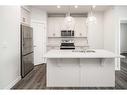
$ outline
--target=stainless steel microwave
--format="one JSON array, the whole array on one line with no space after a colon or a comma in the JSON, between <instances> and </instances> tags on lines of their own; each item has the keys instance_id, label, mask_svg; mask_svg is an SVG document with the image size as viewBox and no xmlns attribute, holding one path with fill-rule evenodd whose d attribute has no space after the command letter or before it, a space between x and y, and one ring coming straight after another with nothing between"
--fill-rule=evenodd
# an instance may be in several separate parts
<instances>
[{"instance_id":1,"label":"stainless steel microwave","mask_svg":"<svg viewBox=\"0 0 127 95\"><path fill-rule=\"evenodd\" d=\"M61 30L61 37L74 37L74 30Z\"/></svg>"}]
</instances>

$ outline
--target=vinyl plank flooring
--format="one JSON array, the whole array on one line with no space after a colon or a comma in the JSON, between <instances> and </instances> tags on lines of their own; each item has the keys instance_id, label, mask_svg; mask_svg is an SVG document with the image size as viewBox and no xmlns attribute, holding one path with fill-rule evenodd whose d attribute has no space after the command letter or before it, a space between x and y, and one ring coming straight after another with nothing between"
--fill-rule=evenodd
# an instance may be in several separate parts
<instances>
[{"instance_id":1,"label":"vinyl plank flooring","mask_svg":"<svg viewBox=\"0 0 127 95\"><path fill-rule=\"evenodd\" d=\"M41 89L46 90L44 89L58 90L62 90L60 89L65 90L87 90L87 89L91 90L95 89L98 90L102 89L105 90L112 89L110 90L117 89L127 89L127 63L125 62L121 62L121 69L120 71L116 71L115 74L116 78L115 76L115 88L109 87L53 87L49 88L51 87L46 87L46 64L39 65L34 67L34 68L26 77L22 79L13 87L11 88L14 89Z\"/></svg>"}]
</instances>

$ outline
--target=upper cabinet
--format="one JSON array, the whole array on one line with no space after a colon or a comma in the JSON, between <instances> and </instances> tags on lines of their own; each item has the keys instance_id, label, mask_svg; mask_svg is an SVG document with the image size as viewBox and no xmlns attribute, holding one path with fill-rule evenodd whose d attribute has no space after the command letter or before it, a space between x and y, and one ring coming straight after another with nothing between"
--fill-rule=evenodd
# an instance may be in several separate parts
<instances>
[{"instance_id":1,"label":"upper cabinet","mask_svg":"<svg viewBox=\"0 0 127 95\"><path fill-rule=\"evenodd\" d=\"M64 22L65 18L63 17L49 17L48 20L48 37L60 37L61 35L61 30L66 30L66 28L64 24ZM75 37L86 37L87 35L87 31L86 18L84 17L74 17L75 23L74 27Z\"/></svg>"},{"instance_id":2,"label":"upper cabinet","mask_svg":"<svg viewBox=\"0 0 127 95\"><path fill-rule=\"evenodd\" d=\"M86 18L84 17L77 17L73 18L75 19L75 27L74 28L75 32L75 36L78 37L86 37L87 35L87 31Z\"/></svg>"},{"instance_id":3,"label":"upper cabinet","mask_svg":"<svg viewBox=\"0 0 127 95\"><path fill-rule=\"evenodd\" d=\"M62 30L64 29L63 25L64 21L63 23L64 19L63 17L49 17L48 20L48 36L51 37L60 37L61 33L60 35L61 31Z\"/></svg>"},{"instance_id":4,"label":"upper cabinet","mask_svg":"<svg viewBox=\"0 0 127 95\"><path fill-rule=\"evenodd\" d=\"M21 23L25 24L30 26L31 22L31 14L30 10L24 7L21 7Z\"/></svg>"}]
</instances>

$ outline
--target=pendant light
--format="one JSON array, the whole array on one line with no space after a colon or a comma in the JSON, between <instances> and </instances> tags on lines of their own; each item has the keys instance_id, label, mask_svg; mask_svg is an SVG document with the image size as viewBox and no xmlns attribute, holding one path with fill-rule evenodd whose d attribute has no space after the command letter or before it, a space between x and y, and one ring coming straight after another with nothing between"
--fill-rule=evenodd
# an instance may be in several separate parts
<instances>
[{"instance_id":1,"label":"pendant light","mask_svg":"<svg viewBox=\"0 0 127 95\"><path fill-rule=\"evenodd\" d=\"M73 19L70 15L70 13L67 13L65 19L67 22L72 22L73 20Z\"/></svg>"},{"instance_id":2,"label":"pendant light","mask_svg":"<svg viewBox=\"0 0 127 95\"><path fill-rule=\"evenodd\" d=\"M89 24L96 24L97 22L97 20L93 13L93 9L95 9L95 6L92 6L90 9L90 13L86 21L87 26Z\"/></svg>"},{"instance_id":3,"label":"pendant light","mask_svg":"<svg viewBox=\"0 0 127 95\"><path fill-rule=\"evenodd\" d=\"M66 14L65 21L65 25L67 30L73 30L74 28L75 23L74 18L70 15L70 11Z\"/></svg>"}]
</instances>

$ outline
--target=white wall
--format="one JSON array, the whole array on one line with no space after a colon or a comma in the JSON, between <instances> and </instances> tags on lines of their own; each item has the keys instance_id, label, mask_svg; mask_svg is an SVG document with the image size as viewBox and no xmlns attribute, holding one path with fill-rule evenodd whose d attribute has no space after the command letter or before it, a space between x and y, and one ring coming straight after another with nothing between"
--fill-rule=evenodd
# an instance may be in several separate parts
<instances>
[{"instance_id":1,"label":"white wall","mask_svg":"<svg viewBox=\"0 0 127 95\"><path fill-rule=\"evenodd\" d=\"M103 17L103 12L97 12L95 13L94 14L97 19L97 23L95 24L89 24L88 27L88 42L90 46L90 48L101 49L103 49L104 43L103 45L104 41L104 37L103 39L104 35L104 33L103 35L104 31L103 27L104 29L103 24L104 24L103 21L104 20Z\"/></svg>"},{"instance_id":2,"label":"white wall","mask_svg":"<svg viewBox=\"0 0 127 95\"><path fill-rule=\"evenodd\" d=\"M115 30L114 27L115 29L114 17L115 19L114 14L114 9L111 9L104 12L104 49L114 52L115 52Z\"/></svg>"},{"instance_id":3,"label":"white wall","mask_svg":"<svg viewBox=\"0 0 127 95\"><path fill-rule=\"evenodd\" d=\"M114 51L118 54L120 54L120 20L127 19L127 6L118 6L120 7L115 7L115 29L116 33L116 37L115 41L116 39L115 46L115 50L117 51Z\"/></svg>"},{"instance_id":4,"label":"white wall","mask_svg":"<svg viewBox=\"0 0 127 95\"><path fill-rule=\"evenodd\" d=\"M120 32L121 36L120 34L120 41L121 39L120 43L121 47L120 45L120 52L122 53L126 53L127 51L127 23L121 23L120 29L121 27L121 34Z\"/></svg>"},{"instance_id":5,"label":"white wall","mask_svg":"<svg viewBox=\"0 0 127 95\"><path fill-rule=\"evenodd\" d=\"M20 7L18 6L0 6L0 89L7 88L9 88L15 84L20 78Z\"/></svg>"},{"instance_id":6,"label":"white wall","mask_svg":"<svg viewBox=\"0 0 127 95\"><path fill-rule=\"evenodd\" d=\"M46 33L47 31L47 14L46 12L34 7L32 7L31 10L31 25L33 28L33 35L34 33L33 38L34 42L34 46L37 46L35 47L34 48L34 65L43 64L41 63L46 63L46 61L44 57L43 57L46 52L47 37ZM37 53L37 49L42 49L40 53L39 50ZM38 36L38 37L37 39L36 35L40 35L40 32L42 36ZM37 26L42 26L40 27ZM41 29L42 28L44 29Z\"/></svg>"},{"instance_id":7,"label":"white wall","mask_svg":"<svg viewBox=\"0 0 127 95\"><path fill-rule=\"evenodd\" d=\"M115 10L115 8L112 8L110 9L106 11L105 10L104 17L104 49L107 50L111 51L112 52L117 53L116 50L117 50L116 47L116 41L119 41L117 39L119 38L116 38L116 26L118 23L116 19ZM120 70L120 63L119 59L115 59L115 68L116 70Z\"/></svg>"},{"instance_id":8,"label":"white wall","mask_svg":"<svg viewBox=\"0 0 127 95\"><path fill-rule=\"evenodd\" d=\"M40 9L32 7L31 10L31 21L34 20L35 20L42 22L47 22L47 13L44 11L43 11Z\"/></svg>"},{"instance_id":9,"label":"white wall","mask_svg":"<svg viewBox=\"0 0 127 95\"><path fill-rule=\"evenodd\" d=\"M117 6L113 8L108 10L104 13L104 49L109 50L117 54L120 54L120 20L123 19L127 19L127 11L126 13L127 7L123 6L125 7L121 6ZM118 59L117 58L115 62L116 64L116 69L120 70L120 60Z\"/></svg>"}]
</instances>

